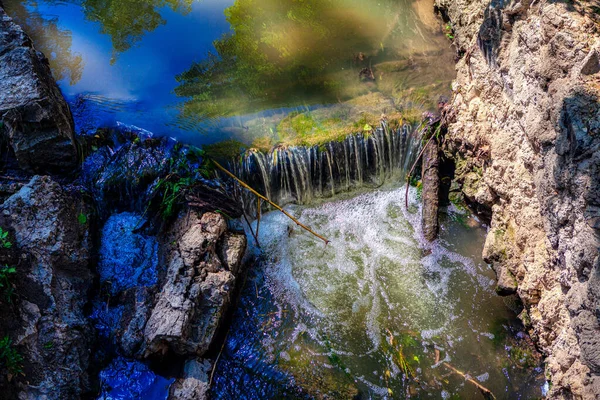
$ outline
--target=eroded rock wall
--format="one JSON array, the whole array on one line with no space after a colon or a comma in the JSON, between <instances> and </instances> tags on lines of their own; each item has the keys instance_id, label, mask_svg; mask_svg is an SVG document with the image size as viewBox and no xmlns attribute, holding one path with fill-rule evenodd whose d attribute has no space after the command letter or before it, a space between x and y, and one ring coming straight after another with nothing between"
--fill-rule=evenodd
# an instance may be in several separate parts
<instances>
[{"instance_id":1,"label":"eroded rock wall","mask_svg":"<svg viewBox=\"0 0 600 400\"><path fill-rule=\"evenodd\" d=\"M537 344L547 357L546 373L550 383L549 398L600 399L600 267L598 259L600 219L600 27L594 2L467 0L436 0L436 5L452 25L459 56L452 106L455 114L446 139L446 151L455 156L457 180L462 183L465 197L474 204L491 211L491 223L483 255L492 264L499 278L499 291L505 293L516 292L524 302L525 310L521 316Z\"/></svg>"},{"instance_id":2,"label":"eroded rock wall","mask_svg":"<svg viewBox=\"0 0 600 400\"><path fill-rule=\"evenodd\" d=\"M0 398L39 399L55 400L80 398L89 388L88 368L93 337L93 330L84 312L88 291L92 285L91 256L91 242L88 222L80 216L90 214L89 209L79 197L70 193L49 177L36 176L18 192L6 200L0 207L0 227L7 231L11 246L0 249L0 263L15 267L16 271L9 284L14 285L14 293L7 299L5 286L2 291L0 318L0 337L8 336L12 341L12 346L24 357L21 365L6 378L4 365L0 377Z\"/></svg>"}]
</instances>

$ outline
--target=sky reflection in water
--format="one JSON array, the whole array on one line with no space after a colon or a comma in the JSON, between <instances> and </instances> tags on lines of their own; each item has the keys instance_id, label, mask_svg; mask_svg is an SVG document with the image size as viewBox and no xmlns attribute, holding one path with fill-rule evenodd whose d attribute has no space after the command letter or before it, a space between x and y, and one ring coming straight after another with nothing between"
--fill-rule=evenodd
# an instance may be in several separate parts
<instances>
[{"instance_id":1,"label":"sky reflection in water","mask_svg":"<svg viewBox=\"0 0 600 400\"><path fill-rule=\"evenodd\" d=\"M52 69L72 107L78 128L83 130L118 121L198 144L233 138L249 144L265 135L278 142L277 126L289 111L345 102L375 93L379 96L374 108L372 95L359 112L372 108L372 115L393 114L416 104L420 109L433 108L438 93L447 92L453 73L449 44L442 32L441 24L432 14L432 1L348 0L285 2L270 0L96 0L48 1L6 0L6 9L33 38L36 46L50 58ZM342 119L361 119L361 115L344 115Z\"/></svg>"}]
</instances>

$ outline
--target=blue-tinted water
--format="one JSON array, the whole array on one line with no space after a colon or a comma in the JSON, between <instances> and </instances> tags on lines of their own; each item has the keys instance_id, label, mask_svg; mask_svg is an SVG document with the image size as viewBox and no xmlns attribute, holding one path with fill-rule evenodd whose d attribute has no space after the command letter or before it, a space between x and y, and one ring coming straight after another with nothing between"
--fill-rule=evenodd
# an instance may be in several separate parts
<instances>
[{"instance_id":1,"label":"blue-tinted water","mask_svg":"<svg viewBox=\"0 0 600 400\"><path fill-rule=\"evenodd\" d=\"M191 2L188 11L185 2L169 2L179 4L175 11L163 1L141 2L149 4L160 21L154 30L149 23L137 36L125 41L132 45L124 51L117 52L109 34L103 33L103 23L99 21L90 21L85 12L86 1L8 1L4 2L8 12L19 21L34 38L39 49L45 52L51 63L55 77L59 78L58 83L71 105L79 128L87 128L119 121L138 126L153 132L185 135L183 130L166 129L168 122L173 120L178 112L173 106L181 100L173 92L177 84L175 76L183 72L195 61L202 59L213 48L212 42L230 29L222 10L233 4L233 0L207 0ZM127 6L132 8L132 13L139 13L139 19L150 19L136 3L129 1ZM117 9L118 1L106 1L106 8L112 4ZM65 48L63 52L56 52L57 48ZM39 28L44 27L43 33Z\"/></svg>"},{"instance_id":2,"label":"blue-tinted water","mask_svg":"<svg viewBox=\"0 0 600 400\"><path fill-rule=\"evenodd\" d=\"M364 119L371 108L377 118L381 113L398 114L416 106L420 111L434 107L438 95L449 91L449 83L453 76L452 54L441 23L433 17L433 1L351 0L289 2L242 0L75 0L60 1L4 0L6 9L33 39L36 47L47 55L54 75L71 106L78 131L93 131L96 127L120 122L198 145L231 138L249 145L265 137L275 143L283 139L277 133L279 123L292 110L306 110L324 105L339 104L376 92L393 104L383 109L374 106L370 96L360 114L347 116L348 123Z\"/></svg>"}]
</instances>

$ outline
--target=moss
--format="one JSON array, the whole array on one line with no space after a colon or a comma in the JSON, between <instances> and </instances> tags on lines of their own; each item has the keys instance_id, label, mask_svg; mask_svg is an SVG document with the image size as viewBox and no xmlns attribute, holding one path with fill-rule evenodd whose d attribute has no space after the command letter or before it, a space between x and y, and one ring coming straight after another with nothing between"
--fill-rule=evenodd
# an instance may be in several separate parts
<instances>
[{"instance_id":1,"label":"moss","mask_svg":"<svg viewBox=\"0 0 600 400\"><path fill-rule=\"evenodd\" d=\"M241 154L246 147L243 143L235 140L227 140L208 145L204 145L202 148L207 155L211 157L219 160L224 159L231 159Z\"/></svg>"},{"instance_id":2,"label":"moss","mask_svg":"<svg viewBox=\"0 0 600 400\"><path fill-rule=\"evenodd\" d=\"M509 323L507 319L503 318L500 318L493 321L490 331L494 336L492 340L492 344L497 348L501 347L505 344L508 332L506 327Z\"/></svg>"},{"instance_id":3,"label":"moss","mask_svg":"<svg viewBox=\"0 0 600 400\"><path fill-rule=\"evenodd\" d=\"M534 368L537 364L535 357L533 355L531 350L518 345L514 345L509 351L509 354L512 360L520 366L526 368Z\"/></svg>"},{"instance_id":4,"label":"moss","mask_svg":"<svg viewBox=\"0 0 600 400\"><path fill-rule=\"evenodd\" d=\"M526 309L523 309L519 315L518 316L518 317L522 322L525 327L531 327L531 319Z\"/></svg>"},{"instance_id":5,"label":"moss","mask_svg":"<svg viewBox=\"0 0 600 400\"><path fill-rule=\"evenodd\" d=\"M259 150L264 152L268 152L274 147L275 143L273 139L269 137L261 137L256 139L252 142L252 143L251 147Z\"/></svg>"}]
</instances>

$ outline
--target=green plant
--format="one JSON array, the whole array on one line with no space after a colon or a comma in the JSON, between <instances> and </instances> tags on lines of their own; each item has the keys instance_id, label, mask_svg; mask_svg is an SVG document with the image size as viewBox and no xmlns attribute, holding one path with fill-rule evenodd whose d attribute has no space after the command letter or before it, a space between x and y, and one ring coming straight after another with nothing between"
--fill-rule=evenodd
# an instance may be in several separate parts
<instances>
[{"instance_id":1,"label":"green plant","mask_svg":"<svg viewBox=\"0 0 600 400\"><path fill-rule=\"evenodd\" d=\"M5 248L7 249L12 247L12 243L8 238L8 231L3 230L0 226L0 247Z\"/></svg>"},{"instance_id":2,"label":"green plant","mask_svg":"<svg viewBox=\"0 0 600 400\"><path fill-rule=\"evenodd\" d=\"M81 225L85 225L87 222L87 216L83 213L79 213L78 217L78 221Z\"/></svg>"},{"instance_id":3,"label":"green plant","mask_svg":"<svg viewBox=\"0 0 600 400\"><path fill-rule=\"evenodd\" d=\"M445 34L448 39L453 40L454 38L453 29L451 24L449 22L445 27Z\"/></svg>"},{"instance_id":4,"label":"green plant","mask_svg":"<svg viewBox=\"0 0 600 400\"><path fill-rule=\"evenodd\" d=\"M8 370L9 374L14 375L22 373L23 364L22 364L23 358L18 352L12 345L12 341L8 336L4 336L0 341L0 361Z\"/></svg>"},{"instance_id":5,"label":"green plant","mask_svg":"<svg viewBox=\"0 0 600 400\"><path fill-rule=\"evenodd\" d=\"M14 289L12 284L10 281L12 275L16 274L16 267L6 266L7 265L0 267L0 289L3 293L9 303L11 302Z\"/></svg>"},{"instance_id":6,"label":"green plant","mask_svg":"<svg viewBox=\"0 0 600 400\"><path fill-rule=\"evenodd\" d=\"M159 208L161 216L166 219L174 215L178 203L186 188L192 184L192 178L189 177L185 178L180 178L174 181L167 179L162 180L158 187L163 189L163 194Z\"/></svg>"}]
</instances>

